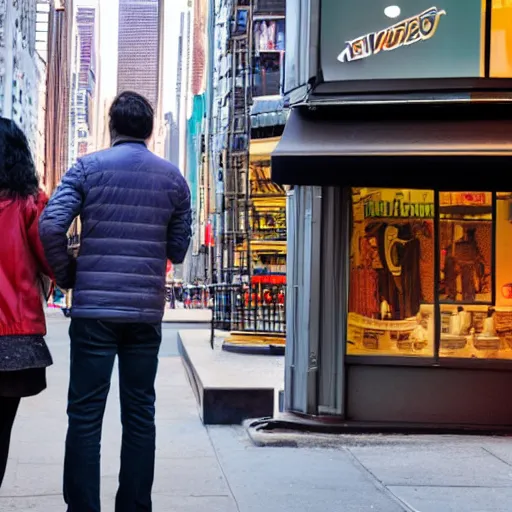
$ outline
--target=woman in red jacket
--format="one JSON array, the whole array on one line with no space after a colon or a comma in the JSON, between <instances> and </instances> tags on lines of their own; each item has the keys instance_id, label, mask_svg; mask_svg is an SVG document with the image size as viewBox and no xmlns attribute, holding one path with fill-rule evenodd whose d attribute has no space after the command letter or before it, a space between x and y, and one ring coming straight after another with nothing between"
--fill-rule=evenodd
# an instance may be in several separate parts
<instances>
[{"instance_id":1,"label":"woman in red jacket","mask_svg":"<svg viewBox=\"0 0 512 512\"><path fill-rule=\"evenodd\" d=\"M36 395L46 388L46 368L52 364L52 358L43 337L46 333L46 325L42 299L42 276L51 276L51 271L45 260L38 232L38 221L47 199L39 188L37 175L26 137L12 121L0 117L0 488L5 472L12 428L21 398Z\"/></svg>"}]
</instances>

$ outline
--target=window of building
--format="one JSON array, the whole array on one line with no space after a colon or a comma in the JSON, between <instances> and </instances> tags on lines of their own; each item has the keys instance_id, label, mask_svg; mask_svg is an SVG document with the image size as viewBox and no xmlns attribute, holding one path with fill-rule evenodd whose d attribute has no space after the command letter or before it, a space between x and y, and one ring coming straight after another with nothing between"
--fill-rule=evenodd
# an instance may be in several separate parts
<instances>
[{"instance_id":1,"label":"window of building","mask_svg":"<svg viewBox=\"0 0 512 512\"><path fill-rule=\"evenodd\" d=\"M434 355L435 324L434 319L434 301L435 273L434 190L408 190L359 188L352 190L352 228L350 248L350 270L348 332L348 354L423 356L430 357Z\"/></svg>"},{"instance_id":2,"label":"window of building","mask_svg":"<svg viewBox=\"0 0 512 512\"><path fill-rule=\"evenodd\" d=\"M440 336L440 355L448 357L478 357L478 346L480 338L484 335L483 326L487 314L493 307L493 217L492 194L487 192L450 192L440 193L439 248L439 294L441 331Z\"/></svg>"},{"instance_id":3,"label":"window of building","mask_svg":"<svg viewBox=\"0 0 512 512\"><path fill-rule=\"evenodd\" d=\"M438 356L442 358L512 359L512 192L442 192L410 190L354 188L352 192L352 226L350 250L350 272L347 349L348 355Z\"/></svg>"},{"instance_id":4,"label":"window of building","mask_svg":"<svg viewBox=\"0 0 512 512\"><path fill-rule=\"evenodd\" d=\"M273 17L271 18L259 18L254 21L254 55L252 79L253 81L253 89L252 93L253 97L280 95L281 91L284 63L285 39L285 20L281 17Z\"/></svg>"},{"instance_id":5,"label":"window of building","mask_svg":"<svg viewBox=\"0 0 512 512\"><path fill-rule=\"evenodd\" d=\"M453 264L448 261L448 277L444 276L444 281L449 283L449 296L440 304L441 330L440 356L449 357L487 359L512 359L512 193L497 193L495 204L492 208L492 194L488 193L459 194L458 202L463 203L456 214L457 218L445 219L455 226L452 230L455 234L450 242ZM451 217L456 215L452 210Z\"/></svg>"}]
</instances>

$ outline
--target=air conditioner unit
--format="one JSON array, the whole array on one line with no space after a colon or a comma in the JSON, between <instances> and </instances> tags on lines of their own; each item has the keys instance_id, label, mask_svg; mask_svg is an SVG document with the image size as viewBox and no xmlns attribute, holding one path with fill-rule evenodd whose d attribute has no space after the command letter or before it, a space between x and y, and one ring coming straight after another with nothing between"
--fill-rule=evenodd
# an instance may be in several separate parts
<instances>
[{"instance_id":1,"label":"air conditioner unit","mask_svg":"<svg viewBox=\"0 0 512 512\"><path fill-rule=\"evenodd\" d=\"M255 0L254 13L258 15L263 14L280 15L284 15L286 10L286 0Z\"/></svg>"}]
</instances>

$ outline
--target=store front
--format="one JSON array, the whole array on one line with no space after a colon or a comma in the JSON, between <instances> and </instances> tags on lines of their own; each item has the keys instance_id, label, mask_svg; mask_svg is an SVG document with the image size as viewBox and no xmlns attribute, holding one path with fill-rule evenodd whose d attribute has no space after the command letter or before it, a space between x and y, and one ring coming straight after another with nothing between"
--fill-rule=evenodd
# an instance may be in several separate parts
<instances>
[{"instance_id":1,"label":"store front","mask_svg":"<svg viewBox=\"0 0 512 512\"><path fill-rule=\"evenodd\" d=\"M512 27L504 21L502 9L512 9L506 3L464 2L447 1L435 8L418 1L403 10L382 1L351 11L349 2L321 1L320 73L306 99L294 107L281 140L272 158L272 179L278 183L294 187L288 194L287 352L285 398L287 410L309 415L331 416L362 422L489 427L512 424L512 408L506 392L512 384L512 175L512 107L509 79L512 75L512 49L503 44L512 34ZM339 45L340 29L346 44Z\"/></svg>"},{"instance_id":2,"label":"store front","mask_svg":"<svg viewBox=\"0 0 512 512\"><path fill-rule=\"evenodd\" d=\"M251 236L246 243L250 243L251 267L253 276L267 276L270 281L271 276L284 276L286 272L286 194L284 188L271 181L271 155L279 141L279 136L270 138L251 139L250 150L250 187L251 207L249 212L251 229Z\"/></svg>"}]
</instances>

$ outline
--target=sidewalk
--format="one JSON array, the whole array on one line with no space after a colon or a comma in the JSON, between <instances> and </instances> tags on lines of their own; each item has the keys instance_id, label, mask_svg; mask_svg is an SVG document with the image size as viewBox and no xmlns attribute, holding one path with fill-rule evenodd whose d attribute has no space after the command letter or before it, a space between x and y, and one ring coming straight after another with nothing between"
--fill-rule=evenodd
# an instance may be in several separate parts
<instances>
[{"instance_id":1,"label":"sidewalk","mask_svg":"<svg viewBox=\"0 0 512 512\"><path fill-rule=\"evenodd\" d=\"M402 511L441 512L509 512L512 508L512 438L484 438L396 436L342 436L325 443L305 436L300 448L258 448L252 445L242 427L202 427L198 416L195 401L179 357L161 357L157 386L157 442L158 446L154 492L154 512L398 512ZM67 320L57 316L50 319L48 340L56 363L49 373L49 389L38 397L24 400L14 431L12 457L0 496L0 512L65 512L65 506L61 497L61 473L66 422L65 409L68 359ZM117 379L113 384L105 418L103 437L102 481L103 511L111 512L116 488L120 441ZM169 327L165 331L163 353L175 354L176 331Z\"/></svg>"},{"instance_id":2,"label":"sidewalk","mask_svg":"<svg viewBox=\"0 0 512 512\"><path fill-rule=\"evenodd\" d=\"M160 361L157 389L158 398L157 409L158 446L154 492L154 511L173 511L196 512L207 510L214 512L234 512L236 508L217 459L216 453L207 432L199 421L194 397L188 383L179 357L163 357ZM48 390L37 397L24 400L14 429L10 463L0 495L0 512L64 512L65 507L61 494L63 452L67 418L65 413L68 375L68 357L67 320L62 316L50 315L48 341L56 363L49 371ZM118 379L114 377L105 416L102 446L102 488L104 511L112 511L116 489L121 435L119 418L118 393ZM162 352L177 352L164 346ZM167 337L171 331L167 329L163 332Z\"/></svg>"},{"instance_id":3,"label":"sidewalk","mask_svg":"<svg viewBox=\"0 0 512 512\"><path fill-rule=\"evenodd\" d=\"M195 323L199 324L202 323L211 324L212 318L212 313L210 309L187 309L183 308L171 309L166 304L163 321L165 323ZM46 308L46 313L49 318L64 317L61 308L51 308Z\"/></svg>"},{"instance_id":4,"label":"sidewalk","mask_svg":"<svg viewBox=\"0 0 512 512\"><path fill-rule=\"evenodd\" d=\"M209 309L186 309L182 308L178 309L171 309L166 307L164 314L163 322L168 323L206 323L210 324L212 320L212 311Z\"/></svg>"}]
</instances>

